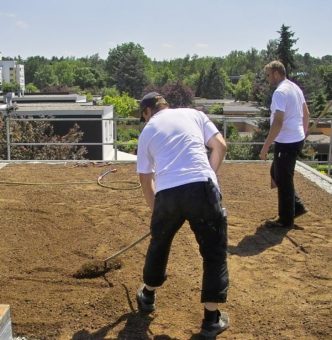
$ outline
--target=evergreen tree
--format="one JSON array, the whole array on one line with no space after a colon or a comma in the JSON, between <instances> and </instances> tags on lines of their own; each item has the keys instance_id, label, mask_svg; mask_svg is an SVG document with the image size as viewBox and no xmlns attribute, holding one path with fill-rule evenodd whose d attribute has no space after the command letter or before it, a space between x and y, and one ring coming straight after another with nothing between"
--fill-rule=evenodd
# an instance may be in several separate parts
<instances>
[{"instance_id":1,"label":"evergreen tree","mask_svg":"<svg viewBox=\"0 0 332 340\"><path fill-rule=\"evenodd\" d=\"M268 43L266 49L267 50L262 50L261 54L262 56L264 65L270 62L270 61L278 59L277 48L278 50L278 40L276 39L270 39Z\"/></svg>"},{"instance_id":2,"label":"evergreen tree","mask_svg":"<svg viewBox=\"0 0 332 340\"><path fill-rule=\"evenodd\" d=\"M199 77L197 87L195 92L195 96L197 97L201 97L202 93L203 81L204 83L205 75L205 71L206 70L202 69L199 75Z\"/></svg>"},{"instance_id":3,"label":"evergreen tree","mask_svg":"<svg viewBox=\"0 0 332 340\"><path fill-rule=\"evenodd\" d=\"M325 95L321 92L315 96L312 104L310 107L310 112L312 116L312 117L316 118L317 117L322 113L326 106L326 102L327 103Z\"/></svg>"},{"instance_id":4,"label":"evergreen tree","mask_svg":"<svg viewBox=\"0 0 332 340\"><path fill-rule=\"evenodd\" d=\"M146 65L148 60L141 46L132 42L128 43L125 43L113 49L110 49L106 63L106 69L110 78L110 85L111 87L115 85L121 93L125 92L135 98L140 98L142 94L143 90L147 83L147 78L145 72Z\"/></svg>"},{"instance_id":5,"label":"evergreen tree","mask_svg":"<svg viewBox=\"0 0 332 340\"><path fill-rule=\"evenodd\" d=\"M295 64L295 60L294 57L297 50L298 49L292 49L293 45L297 42L298 39L294 39L293 37L295 33L290 31L290 27L288 26L282 25L281 29L278 32L280 35L278 42L277 54L278 58L284 65L286 69L286 72L287 76L296 68Z\"/></svg>"},{"instance_id":6,"label":"evergreen tree","mask_svg":"<svg viewBox=\"0 0 332 340\"><path fill-rule=\"evenodd\" d=\"M323 68L322 71L323 78L325 87L325 89L327 100L332 100L332 61L330 65Z\"/></svg>"},{"instance_id":7,"label":"evergreen tree","mask_svg":"<svg viewBox=\"0 0 332 340\"><path fill-rule=\"evenodd\" d=\"M221 76L217 67L217 63L213 62L208 72L204 78L203 83L203 85L201 89L201 96L206 98L213 99L220 99L224 98L225 90L225 83Z\"/></svg>"}]
</instances>

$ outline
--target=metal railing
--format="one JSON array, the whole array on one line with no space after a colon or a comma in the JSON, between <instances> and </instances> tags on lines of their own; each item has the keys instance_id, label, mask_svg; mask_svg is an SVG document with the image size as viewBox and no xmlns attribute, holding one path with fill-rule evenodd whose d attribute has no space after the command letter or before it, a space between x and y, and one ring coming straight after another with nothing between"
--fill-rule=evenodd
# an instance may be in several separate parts
<instances>
[{"instance_id":1,"label":"metal railing","mask_svg":"<svg viewBox=\"0 0 332 340\"><path fill-rule=\"evenodd\" d=\"M227 142L227 145L263 145L265 142L245 141L229 141L228 139L227 132L229 124L234 124L234 122L237 122L242 119L243 122L247 121L260 122L266 120L270 120L270 117L263 117L259 116L255 117L228 117L223 116L219 118L214 116L213 119L223 121L223 135ZM315 158L302 160L302 162L309 164L327 164L327 172L328 176L332 176L332 117L326 118L319 118L311 119L310 122L311 126L317 126L318 123L325 123L329 124L329 129L330 131L328 153L326 161L314 159ZM324 143L311 142L307 140L305 142L305 146L310 146L314 148L319 144L324 145ZM309 136L310 134L310 128L309 130Z\"/></svg>"},{"instance_id":2,"label":"metal railing","mask_svg":"<svg viewBox=\"0 0 332 340\"><path fill-rule=\"evenodd\" d=\"M27 117L18 115L15 111L2 116L5 120L7 159L0 160L0 162L17 161L21 161L18 159L13 160L11 157L12 148L16 146L100 146L111 145L114 149L114 160L118 161L117 155L119 149L119 145L123 145L127 142L119 141L117 140L118 122L135 122L137 127L138 118L118 118L115 114L113 118L85 118L81 117L73 118L54 118L53 116L45 114L45 117ZM11 139L11 123L15 121L23 121L34 122L43 121L52 122L63 121L67 122L98 121L102 122L105 121L113 121L113 142L32 142L13 142ZM252 122L252 126L257 126L258 122L269 119L269 118L259 116L253 117L234 117L213 115L212 119L222 123L223 125L223 134L229 146L236 145L261 145L264 143L260 141L239 141L229 140L229 136L227 134L228 128L236 122ZM328 175L331 175L332 153L332 118L323 118L318 121L321 122L330 123L330 132L328 158L326 161L319 161L315 159L302 160L306 163L327 164L328 171ZM310 145L315 146L315 143L306 141L306 145ZM62 160L39 160L42 161L64 161ZM71 160L75 162L80 160ZM105 161L103 160L94 160L97 161ZM314 123L318 123L316 119Z\"/></svg>"}]
</instances>

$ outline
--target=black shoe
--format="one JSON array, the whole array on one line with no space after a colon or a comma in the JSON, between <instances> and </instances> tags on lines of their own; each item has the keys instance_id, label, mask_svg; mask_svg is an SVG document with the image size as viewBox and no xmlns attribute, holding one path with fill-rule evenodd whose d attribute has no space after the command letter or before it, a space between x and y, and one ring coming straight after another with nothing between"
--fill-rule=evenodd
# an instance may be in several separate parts
<instances>
[{"instance_id":1,"label":"black shoe","mask_svg":"<svg viewBox=\"0 0 332 340\"><path fill-rule=\"evenodd\" d=\"M295 218L299 217L307 213L308 211L307 209L303 207L302 209L299 209L295 212L294 217Z\"/></svg>"},{"instance_id":2,"label":"black shoe","mask_svg":"<svg viewBox=\"0 0 332 340\"><path fill-rule=\"evenodd\" d=\"M267 220L264 224L265 227L270 228L279 228L288 229L292 229L294 228L294 224L286 224L279 219L275 220Z\"/></svg>"},{"instance_id":3,"label":"black shoe","mask_svg":"<svg viewBox=\"0 0 332 340\"><path fill-rule=\"evenodd\" d=\"M137 292L136 297L138 308L141 312L150 313L154 311L155 309L155 294L148 296L143 293L144 286L142 286Z\"/></svg>"},{"instance_id":4,"label":"black shoe","mask_svg":"<svg viewBox=\"0 0 332 340\"><path fill-rule=\"evenodd\" d=\"M221 333L229 327L229 319L228 314L223 312L217 311L218 315L217 320L216 322L203 320L201 329L200 336L209 338L213 338L217 336L217 335Z\"/></svg>"}]
</instances>

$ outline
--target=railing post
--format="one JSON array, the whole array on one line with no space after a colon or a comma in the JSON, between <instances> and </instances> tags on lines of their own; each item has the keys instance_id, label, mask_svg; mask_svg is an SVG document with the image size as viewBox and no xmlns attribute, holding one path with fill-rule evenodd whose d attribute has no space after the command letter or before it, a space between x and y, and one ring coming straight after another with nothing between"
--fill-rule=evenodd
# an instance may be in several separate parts
<instances>
[{"instance_id":1,"label":"railing post","mask_svg":"<svg viewBox=\"0 0 332 340\"><path fill-rule=\"evenodd\" d=\"M7 150L7 160L11 160L11 156L10 141L10 119L9 110L7 110L6 121L6 134Z\"/></svg>"},{"instance_id":2,"label":"railing post","mask_svg":"<svg viewBox=\"0 0 332 340\"><path fill-rule=\"evenodd\" d=\"M114 126L113 135L113 142L114 154L114 158L116 162L117 160L117 116L116 111L114 108L113 115L113 128Z\"/></svg>"},{"instance_id":3,"label":"railing post","mask_svg":"<svg viewBox=\"0 0 332 340\"><path fill-rule=\"evenodd\" d=\"M225 119L224 118L223 131L224 129L223 134L225 136L223 136L226 142L227 137L226 133L227 135L227 120Z\"/></svg>"},{"instance_id":4,"label":"railing post","mask_svg":"<svg viewBox=\"0 0 332 340\"><path fill-rule=\"evenodd\" d=\"M328 170L327 172L329 177L331 174L331 170L332 154L332 119L330 122L330 142L329 147L328 164Z\"/></svg>"}]
</instances>

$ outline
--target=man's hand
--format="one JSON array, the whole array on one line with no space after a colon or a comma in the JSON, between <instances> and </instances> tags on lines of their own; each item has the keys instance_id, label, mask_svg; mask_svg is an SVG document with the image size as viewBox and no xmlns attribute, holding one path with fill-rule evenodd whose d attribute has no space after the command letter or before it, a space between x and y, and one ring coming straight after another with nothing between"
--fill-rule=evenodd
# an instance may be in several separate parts
<instances>
[{"instance_id":1,"label":"man's hand","mask_svg":"<svg viewBox=\"0 0 332 340\"><path fill-rule=\"evenodd\" d=\"M267 137L259 155L260 159L263 160L267 160L267 157L268 151L273 142L278 135L282 127L284 118L284 112L277 110L275 113L272 125L271 126Z\"/></svg>"},{"instance_id":2,"label":"man's hand","mask_svg":"<svg viewBox=\"0 0 332 340\"><path fill-rule=\"evenodd\" d=\"M265 147L263 147L259 155L259 156L261 160L265 160L266 162L267 158L267 155L268 153Z\"/></svg>"},{"instance_id":3,"label":"man's hand","mask_svg":"<svg viewBox=\"0 0 332 340\"><path fill-rule=\"evenodd\" d=\"M264 147L263 145L261 152L259 153L259 157L262 161L266 161L267 159L267 154L269 150L269 149L264 143Z\"/></svg>"},{"instance_id":4,"label":"man's hand","mask_svg":"<svg viewBox=\"0 0 332 340\"><path fill-rule=\"evenodd\" d=\"M155 190L154 175L153 173L143 174L145 173L139 173L139 177L142 188L143 193L146 201L151 210L152 211L153 211L154 203Z\"/></svg>"},{"instance_id":5,"label":"man's hand","mask_svg":"<svg viewBox=\"0 0 332 340\"><path fill-rule=\"evenodd\" d=\"M209 139L207 143L207 146L211 152L209 158L209 162L211 166L215 173L217 173L219 167L224 159L226 153L227 147L226 142L221 134L218 132Z\"/></svg>"}]
</instances>

